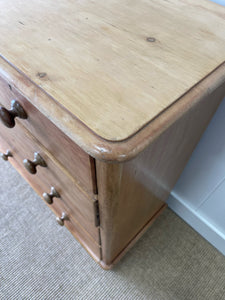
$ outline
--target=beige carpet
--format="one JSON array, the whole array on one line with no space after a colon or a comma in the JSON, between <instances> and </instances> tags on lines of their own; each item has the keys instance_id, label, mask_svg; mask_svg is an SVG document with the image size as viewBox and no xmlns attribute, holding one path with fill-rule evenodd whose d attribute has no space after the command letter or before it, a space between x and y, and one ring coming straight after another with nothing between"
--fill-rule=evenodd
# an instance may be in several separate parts
<instances>
[{"instance_id":1,"label":"beige carpet","mask_svg":"<svg viewBox=\"0 0 225 300\"><path fill-rule=\"evenodd\" d=\"M152 227L119 264L114 270L104 272L89 256L86 252L65 228L61 228L56 224L54 215L28 185L9 164L1 161L0 168L0 299L86 299L126 299L183 300L187 299L196 300L209 300L225 299L225 258L172 212L168 208L164 213L155 223Z\"/></svg>"}]
</instances>

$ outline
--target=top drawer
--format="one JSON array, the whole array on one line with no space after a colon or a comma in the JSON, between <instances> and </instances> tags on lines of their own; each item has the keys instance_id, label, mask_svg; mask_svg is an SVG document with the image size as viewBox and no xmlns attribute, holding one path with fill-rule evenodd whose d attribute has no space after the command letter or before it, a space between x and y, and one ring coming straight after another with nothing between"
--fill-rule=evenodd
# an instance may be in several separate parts
<instances>
[{"instance_id":1,"label":"top drawer","mask_svg":"<svg viewBox=\"0 0 225 300\"><path fill-rule=\"evenodd\" d=\"M67 169L72 176L76 179L78 184L88 193L93 194L93 189L91 169L91 159L87 153L86 153L79 147L68 137L39 111L22 95L14 88L9 85L5 80L0 77L0 103L5 106L6 109L10 109L12 99L17 100L22 106L26 112L28 117L27 119L22 119L16 118L16 122L20 122L36 137L61 164L65 168Z\"/></svg>"}]
</instances>

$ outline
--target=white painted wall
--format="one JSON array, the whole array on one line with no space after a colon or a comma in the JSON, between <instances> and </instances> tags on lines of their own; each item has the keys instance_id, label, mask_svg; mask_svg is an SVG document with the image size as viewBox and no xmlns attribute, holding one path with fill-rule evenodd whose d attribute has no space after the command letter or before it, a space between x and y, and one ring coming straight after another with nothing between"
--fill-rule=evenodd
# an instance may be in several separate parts
<instances>
[{"instance_id":1,"label":"white painted wall","mask_svg":"<svg viewBox=\"0 0 225 300\"><path fill-rule=\"evenodd\" d=\"M211 0L211 1L219 4L225 6L225 0Z\"/></svg>"}]
</instances>

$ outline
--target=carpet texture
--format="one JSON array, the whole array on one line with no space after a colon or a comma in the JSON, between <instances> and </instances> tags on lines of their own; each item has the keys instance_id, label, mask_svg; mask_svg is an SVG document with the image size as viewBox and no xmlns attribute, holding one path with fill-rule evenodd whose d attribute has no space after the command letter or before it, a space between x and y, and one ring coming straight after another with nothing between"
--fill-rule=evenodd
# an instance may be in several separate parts
<instances>
[{"instance_id":1,"label":"carpet texture","mask_svg":"<svg viewBox=\"0 0 225 300\"><path fill-rule=\"evenodd\" d=\"M0 299L102 299L106 300L113 299L184 300L188 299L195 300L209 300L225 299L225 259L222 255L171 211L167 208L164 212L142 238L112 271L103 271L89 256L86 252L66 229L57 225L53 214L44 203L32 190L29 186L9 164L1 161L0 168Z\"/></svg>"}]
</instances>

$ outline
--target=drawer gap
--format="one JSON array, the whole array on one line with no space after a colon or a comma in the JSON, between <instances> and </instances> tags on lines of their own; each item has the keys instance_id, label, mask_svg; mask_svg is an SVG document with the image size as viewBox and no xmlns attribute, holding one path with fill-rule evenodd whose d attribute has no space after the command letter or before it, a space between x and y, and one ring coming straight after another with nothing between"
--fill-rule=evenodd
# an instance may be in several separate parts
<instances>
[{"instance_id":1,"label":"drawer gap","mask_svg":"<svg viewBox=\"0 0 225 300\"><path fill-rule=\"evenodd\" d=\"M96 168L96 163L94 158L90 156L89 157L91 169L91 173L92 183L93 192L96 196L98 193L97 183Z\"/></svg>"}]
</instances>

